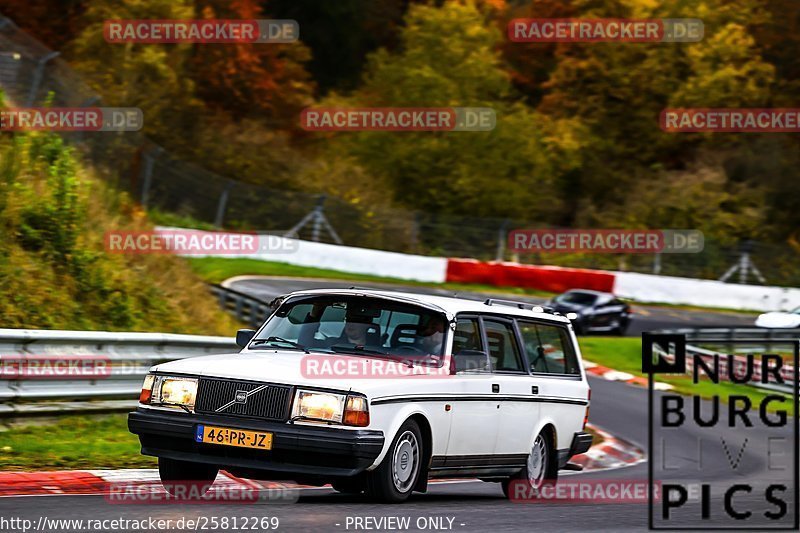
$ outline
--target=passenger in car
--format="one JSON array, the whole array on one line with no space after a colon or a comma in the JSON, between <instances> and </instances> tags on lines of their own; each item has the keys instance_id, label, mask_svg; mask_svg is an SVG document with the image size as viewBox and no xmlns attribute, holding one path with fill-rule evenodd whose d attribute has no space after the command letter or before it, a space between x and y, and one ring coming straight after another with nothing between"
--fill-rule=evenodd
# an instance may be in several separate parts
<instances>
[{"instance_id":1,"label":"passenger in car","mask_svg":"<svg viewBox=\"0 0 800 533\"><path fill-rule=\"evenodd\" d=\"M429 354L440 354L442 350L442 346L444 338L445 324L444 320L437 316L432 316L428 322L420 329L419 334L421 338L420 343L421 347Z\"/></svg>"}]
</instances>

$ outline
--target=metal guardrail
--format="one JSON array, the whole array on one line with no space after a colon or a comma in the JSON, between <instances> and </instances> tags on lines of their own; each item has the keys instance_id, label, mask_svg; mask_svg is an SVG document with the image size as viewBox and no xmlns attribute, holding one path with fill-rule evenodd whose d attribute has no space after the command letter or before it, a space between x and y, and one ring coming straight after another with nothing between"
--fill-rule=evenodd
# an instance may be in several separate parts
<instances>
[{"instance_id":1,"label":"metal guardrail","mask_svg":"<svg viewBox=\"0 0 800 533\"><path fill-rule=\"evenodd\" d=\"M727 354L723 351L743 353L762 353L768 350L770 346L797 342L800 338L800 328L679 328L675 329L660 330L659 333L676 334L682 334L686 336L687 343L686 350L691 362L694 355L709 360L715 356L724 355L727 361ZM786 383L760 383L760 370L755 368L754 376L758 379L751 382L752 386L776 391L791 395L794 389L792 384L796 370L792 365L785 364L781 374ZM746 361L743 356L734 356L733 365L745 365ZM721 361L720 372L724 373L723 368L727 364ZM746 346L740 344L746 341Z\"/></svg>"},{"instance_id":2,"label":"metal guardrail","mask_svg":"<svg viewBox=\"0 0 800 533\"><path fill-rule=\"evenodd\" d=\"M789 328L754 328L681 328L660 330L659 333L681 334L685 334L687 342L702 343L710 341L717 341L724 340L729 341L763 339L766 344L800 339L800 328L795 329Z\"/></svg>"},{"instance_id":3,"label":"metal guardrail","mask_svg":"<svg viewBox=\"0 0 800 533\"><path fill-rule=\"evenodd\" d=\"M271 303L241 292L218 285L211 285L211 292L216 296L221 307L235 315L237 319L248 324L252 327L257 328L264 323L271 313L273 309Z\"/></svg>"},{"instance_id":4,"label":"metal guardrail","mask_svg":"<svg viewBox=\"0 0 800 533\"><path fill-rule=\"evenodd\" d=\"M0 416L8 416L73 411L107 410L131 407L135 405L143 377L151 366L162 362L194 356L240 351L232 337L204 336L156 333L0 329L0 371L0 400ZM59 376L9 376L3 361L29 362L59 357L73 359L82 357L107 361L109 368L107 375L90 379L63 379ZM700 344L707 341L764 339L765 345L800 339L800 330L775 330L744 328L723 329L719 328L707 329L689 328L663 331L686 334L689 342ZM215 285L211 290L219 299L221 305L242 320L258 326L266 319L272 309L270 304L242 293ZM718 352L691 345L686 348L690 354L710 355ZM786 388L769 385L767 387L785 392Z\"/></svg>"},{"instance_id":5,"label":"metal guardrail","mask_svg":"<svg viewBox=\"0 0 800 533\"><path fill-rule=\"evenodd\" d=\"M239 351L233 337L201 336L174 334L88 331L63 331L0 329L0 379L0 396L0 416L30 413L101 409L134 405L144 376L151 366L162 362L194 356ZM99 361L105 366L105 373L91 378L71 379L73 375L41 372L42 361L49 363L55 360L84 360ZM31 374L30 368L39 369ZM20 368L29 370L21 373Z\"/></svg>"},{"instance_id":6,"label":"metal guardrail","mask_svg":"<svg viewBox=\"0 0 800 533\"><path fill-rule=\"evenodd\" d=\"M240 351L233 337L204 336L156 333L0 329L0 416L9 416L72 411L87 411L125 409L135 406L143 378L150 367L163 362L195 356ZM273 311L270 303L237 291L214 284L211 289L222 308L254 327L260 326ZM63 365L77 362L101 364L104 370L102 375L77 376L64 371L60 374L52 368L56 361Z\"/></svg>"}]
</instances>

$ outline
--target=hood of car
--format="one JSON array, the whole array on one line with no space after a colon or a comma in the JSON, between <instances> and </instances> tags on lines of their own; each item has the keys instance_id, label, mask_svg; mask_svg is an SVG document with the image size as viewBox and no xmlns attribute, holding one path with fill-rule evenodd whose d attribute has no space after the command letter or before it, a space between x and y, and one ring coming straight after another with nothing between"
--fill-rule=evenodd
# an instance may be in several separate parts
<instances>
[{"instance_id":1,"label":"hood of car","mask_svg":"<svg viewBox=\"0 0 800 533\"><path fill-rule=\"evenodd\" d=\"M800 315L791 313L781 312L770 312L759 315L756 321L756 325L761 327L780 328L795 328L800 327Z\"/></svg>"},{"instance_id":2,"label":"hood of car","mask_svg":"<svg viewBox=\"0 0 800 533\"><path fill-rule=\"evenodd\" d=\"M395 393L408 390L409 381L422 382L431 380L425 378L448 377L448 368L435 368L419 365L411 366L405 363L384 358L365 355L306 353L273 349L186 358L157 365L150 370L155 372L185 374L204 377L213 377L285 384L313 388L324 388L360 392L372 397L374 392Z\"/></svg>"}]
</instances>

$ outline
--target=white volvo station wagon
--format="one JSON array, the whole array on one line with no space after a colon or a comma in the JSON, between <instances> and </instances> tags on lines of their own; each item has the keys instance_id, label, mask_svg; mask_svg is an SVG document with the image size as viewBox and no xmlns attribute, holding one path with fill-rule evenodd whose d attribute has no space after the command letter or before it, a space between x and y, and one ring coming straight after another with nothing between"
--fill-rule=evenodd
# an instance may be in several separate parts
<instances>
[{"instance_id":1,"label":"white volvo station wagon","mask_svg":"<svg viewBox=\"0 0 800 533\"><path fill-rule=\"evenodd\" d=\"M354 288L299 291L275 301L275 311L259 330L240 330L237 335L238 353L188 358L154 366L144 381L137 410L129 415L129 430L139 436L143 454L159 457L160 477L169 491L171 483L212 482L221 468L243 478L292 481L318 485L329 483L339 492L365 493L381 501L398 502L407 499L413 491L425 492L429 478L466 477L501 483L506 495L513 480L535 488L554 481L573 455L587 451L593 438L584 431L589 411L590 391L570 320L545 308L517 302L492 299L482 302L463 299Z\"/></svg>"}]
</instances>

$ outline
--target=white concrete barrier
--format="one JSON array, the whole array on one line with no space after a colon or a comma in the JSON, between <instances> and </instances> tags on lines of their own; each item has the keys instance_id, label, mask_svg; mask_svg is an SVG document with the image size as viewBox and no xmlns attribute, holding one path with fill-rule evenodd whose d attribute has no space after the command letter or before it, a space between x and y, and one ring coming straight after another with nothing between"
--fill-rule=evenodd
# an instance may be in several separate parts
<instances>
[{"instance_id":1,"label":"white concrete barrier","mask_svg":"<svg viewBox=\"0 0 800 533\"><path fill-rule=\"evenodd\" d=\"M448 258L424 256L313 242L270 235L258 235L258 246L255 252L233 254L228 251L200 255L196 253L184 254L193 256L238 257L361 274L437 283L449 281L492 283L491 270L508 269L511 263L489 263L474 261L474 266L463 266L470 261L452 259L459 269L451 269L451 277L456 270L459 275L448 279ZM621 297L643 302L677 304L759 311L789 310L800 306L800 289L727 283L718 281L625 272L594 271L600 279L613 278L613 293ZM563 288L591 288L584 285L590 270L581 270L581 276L569 279ZM196 231L177 228L158 227L157 231ZM473 270L478 281L470 279ZM238 235L232 232L225 232L230 235ZM532 271L537 269L531 264Z\"/></svg>"},{"instance_id":2,"label":"white concrete barrier","mask_svg":"<svg viewBox=\"0 0 800 533\"><path fill-rule=\"evenodd\" d=\"M228 252L203 254L178 254L194 257L244 257L252 259L355 273L417 281L443 283L446 279L448 258L424 256L322 243L287 238L274 235L258 235L258 251L254 253L233 254ZM158 227L159 232L192 231L180 228ZM210 232L216 234L222 232Z\"/></svg>"},{"instance_id":3,"label":"white concrete barrier","mask_svg":"<svg viewBox=\"0 0 800 533\"><path fill-rule=\"evenodd\" d=\"M615 272L614 294L642 302L652 302L762 311L788 310L800 306L800 289L766 286L733 284L712 280L705 280L624 272Z\"/></svg>"}]
</instances>

